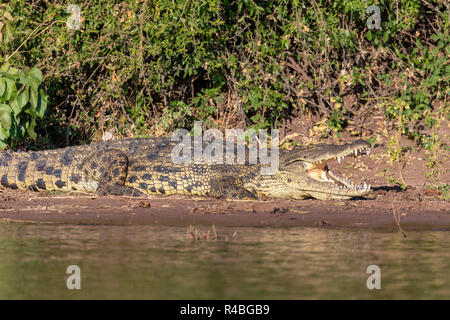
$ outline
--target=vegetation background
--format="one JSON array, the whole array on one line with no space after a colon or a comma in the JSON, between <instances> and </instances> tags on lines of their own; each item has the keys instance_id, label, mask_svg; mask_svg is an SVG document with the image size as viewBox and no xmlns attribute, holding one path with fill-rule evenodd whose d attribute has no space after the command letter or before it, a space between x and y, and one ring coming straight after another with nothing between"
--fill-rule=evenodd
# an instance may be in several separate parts
<instances>
[{"instance_id":1,"label":"vegetation background","mask_svg":"<svg viewBox=\"0 0 450 320\"><path fill-rule=\"evenodd\" d=\"M264 128L277 127L292 131L296 121L315 142L330 139L339 140L349 136L365 137L372 143L385 143L390 161L400 161L407 149L402 139L413 142L413 147L426 150L430 178L437 174L442 152L448 155L450 50L449 3L443 0L370 1L366 0L240 0L232 1L210 0L111 1L91 0L75 3L80 9L80 29L69 28L78 13L69 1L11 0L0 4L0 147L35 149L53 148L99 140L107 132L116 137L169 135L177 127L192 128L194 120L202 120L205 126L220 128ZM370 16L365 9L375 4L381 9L381 30L369 29L366 24ZM449 185L440 186L448 191Z\"/></svg>"}]
</instances>

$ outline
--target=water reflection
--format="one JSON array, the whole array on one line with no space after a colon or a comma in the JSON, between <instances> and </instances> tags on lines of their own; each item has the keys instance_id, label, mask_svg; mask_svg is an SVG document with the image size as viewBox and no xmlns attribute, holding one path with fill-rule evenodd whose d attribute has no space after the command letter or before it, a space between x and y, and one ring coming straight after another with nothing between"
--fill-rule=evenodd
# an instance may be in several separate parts
<instances>
[{"instance_id":1,"label":"water reflection","mask_svg":"<svg viewBox=\"0 0 450 320\"><path fill-rule=\"evenodd\" d=\"M369 230L345 230L310 228L277 229L265 228L217 228L219 239L215 241L192 241L186 238L186 228L139 226L66 226L2 224L0 228L0 298L122 298L167 299L246 299L367 298L450 298L450 268L449 251L450 241L447 232L408 232L408 238L404 239L398 233ZM73 264L80 266L82 274L82 290L72 291L66 288L66 267ZM382 289L373 291L366 288L366 267L373 264L380 265L382 273Z\"/></svg>"}]
</instances>

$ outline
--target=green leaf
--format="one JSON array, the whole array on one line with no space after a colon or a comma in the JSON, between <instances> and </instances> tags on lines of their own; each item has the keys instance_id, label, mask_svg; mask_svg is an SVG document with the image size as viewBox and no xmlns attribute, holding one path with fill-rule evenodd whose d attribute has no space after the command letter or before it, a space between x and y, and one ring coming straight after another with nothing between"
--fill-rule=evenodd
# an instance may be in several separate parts
<instances>
[{"instance_id":1,"label":"green leaf","mask_svg":"<svg viewBox=\"0 0 450 320\"><path fill-rule=\"evenodd\" d=\"M6 148L7 144L2 140L4 139L1 139L1 129L0 132L0 149L2 149Z\"/></svg>"},{"instance_id":2,"label":"green leaf","mask_svg":"<svg viewBox=\"0 0 450 320\"><path fill-rule=\"evenodd\" d=\"M5 140L10 136L9 131L9 129L4 128L0 122L0 140Z\"/></svg>"},{"instance_id":3,"label":"green leaf","mask_svg":"<svg viewBox=\"0 0 450 320\"><path fill-rule=\"evenodd\" d=\"M37 108L38 100L38 94L37 89L30 87L29 97L29 101L33 110L35 110Z\"/></svg>"},{"instance_id":4,"label":"green leaf","mask_svg":"<svg viewBox=\"0 0 450 320\"><path fill-rule=\"evenodd\" d=\"M29 96L27 88L24 89L26 90L24 90L18 95L17 100L19 104L20 109L24 109L22 108L27 104L29 100Z\"/></svg>"},{"instance_id":5,"label":"green leaf","mask_svg":"<svg viewBox=\"0 0 450 320\"><path fill-rule=\"evenodd\" d=\"M40 89L39 94L38 100L38 104L36 109L38 116L42 119L45 112L47 108L47 97L45 94L43 89Z\"/></svg>"},{"instance_id":6,"label":"green leaf","mask_svg":"<svg viewBox=\"0 0 450 320\"><path fill-rule=\"evenodd\" d=\"M4 26L1 31L2 33L3 39L2 39L4 43L8 43L13 37L13 31L11 25L9 21L6 21L5 25Z\"/></svg>"},{"instance_id":7,"label":"green leaf","mask_svg":"<svg viewBox=\"0 0 450 320\"><path fill-rule=\"evenodd\" d=\"M4 78L0 78L0 97L3 96L4 93L6 89L6 83Z\"/></svg>"},{"instance_id":8,"label":"green leaf","mask_svg":"<svg viewBox=\"0 0 450 320\"><path fill-rule=\"evenodd\" d=\"M15 98L17 95L17 90L16 86L15 81L8 78L5 78L6 86L6 88L4 96L5 100L8 101Z\"/></svg>"},{"instance_id":9,"label":"green leaf","mask_svg":"<svg viewBox=\"0 0 450 320\"><path fill-rule=\"evenodd\" d=\"M22 111L22 107L21 107L19 102L17 98L17 97L9 101L9 104L11 108L16 116Z\"/></svg>"},{"instance_id":10,"label":"green leaf","mask_svg":"<svg viewBox=\"0 0 450 320\"><path fill-rule=\"evenodd\" d=\"M10 79L14 80L18 78L18 76L19 72L17 68L12 67L8 65L4 72L4 75L8 77Z\"/></svg>"},{"instance_id":11,"label":"green leaf","mask_svg":"<svg viewBox=\"0 0 450 320\"><path fill-rule=\"evenodd\" d=\"M32 86L33 82L29 75L26 71L22 70L20 73L19 78L20 78L20 82L26 86Z\"/></svg>"},{"instance_id":12,"label":"green leaf","mask_svg":"<svg viewBox=\"0 0 450 320\"><path fill-rule=\"evenodd\" d=\"M0 72L2 73L6 73L8 70L10 66L8 62L6 62L0 66Z\"/></svg>"},{"instance_id":13,"label":"green leaf","mask_svg":"<svg viewBox=\"0 0 450 320\"><path fill-rule=\"evenodd\" d=\"M40 84L41 84L42 80L42 74L40 70L38 68L34 67L30 70L30 71L28 75L31 82L31 87L37 89Z\"/></svg>"},{"instance_id":14,"label":"green leaf","mask_svg":"<svg viewBox=\"0 0 450 320\"><path fill-rule=\"evenodd\" d=\"M7 130L9 130L11 126L12 122L11 115L11 110L7 111L0 111L0 122L1 126Z\"/></svg>"},{"instance_id":15,"label":"green leaf","mask_svg":"<svg viewBox=\"0 0 450 320\"><path fill-rule=\"evenodd\" d=\"M36 139L37 135L34 130L34 128L36 124L34 117L31 121L31 123L27 124L27 131L31 138L34 140Z\"/></svg>"},{"instance_id":16,"label":"green leaf","mask_svg":"<svg viewBox=\"0 0 450 320\"><path fill-rule=\"evenodd\" d=\"M0 112L12 112L12 111L11 107L7 104L0 104Z\"/></svg>"}]
</instances>

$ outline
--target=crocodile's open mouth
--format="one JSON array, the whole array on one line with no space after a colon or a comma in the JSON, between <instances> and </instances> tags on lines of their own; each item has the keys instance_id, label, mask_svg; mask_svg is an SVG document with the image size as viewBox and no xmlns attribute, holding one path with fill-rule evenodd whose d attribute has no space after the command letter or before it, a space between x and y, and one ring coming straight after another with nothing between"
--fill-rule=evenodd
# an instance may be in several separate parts
<instances>
[{"instance_id":1,"label":"crocodile's open mouth","mask_svg":"<svg viewBox=\"0 0 450 320\"><path fill-rule=\"evenodd\" d=\"M345 177L340 177L334 174L328 166L328 161L337 160L339 164L343 158L344 159L347 156L359 157L359 156L370 153L370 147L363 147L349 151L345 151L340 153L336 156L311 162L304 162L305 169L309 176L314 179L321 182L325 182L337 185L341 189L347 189L361 191L369 191L371 187L365 183L360 185L355 185L352 181Z\"/></svg>"}]
</instances>

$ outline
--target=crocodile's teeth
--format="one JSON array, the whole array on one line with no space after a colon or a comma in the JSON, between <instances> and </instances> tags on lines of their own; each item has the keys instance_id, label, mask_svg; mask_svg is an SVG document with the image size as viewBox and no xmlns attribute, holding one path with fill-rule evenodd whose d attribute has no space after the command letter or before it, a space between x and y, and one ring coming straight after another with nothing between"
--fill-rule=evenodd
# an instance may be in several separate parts
<instances>
[{"instance_id":1,"label":"crocodile's teeth","mask_svg":"<svg viewBox=\"0 0 450 320\"><path fill-rule=\"evenodd\" d=\"M338 159L338 163L340 164L341 158L340 157L336 158Z\"/></svg>"}]
</instances>

